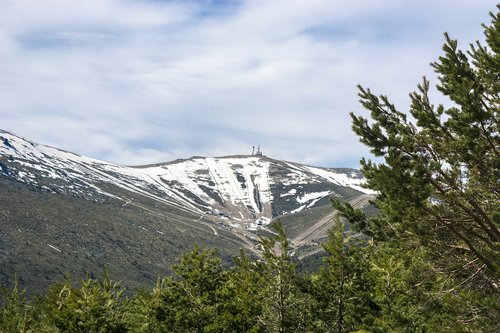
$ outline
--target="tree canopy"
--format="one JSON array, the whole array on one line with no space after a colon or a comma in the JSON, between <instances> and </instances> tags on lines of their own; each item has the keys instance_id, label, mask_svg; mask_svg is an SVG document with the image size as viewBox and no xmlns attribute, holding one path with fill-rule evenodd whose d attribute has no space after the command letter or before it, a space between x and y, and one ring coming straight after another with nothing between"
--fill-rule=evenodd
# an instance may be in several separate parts
<instances>
[{"instance_id":1,"label":"tree canopy","mask_svg":"<svg viewBox=\"0 0 500 333\"><path fill-rule=\"evenodd\" d=\"M411 105L408 113L398 111L387 96L376 96L370 90L359 87L361 103L370 113L371 120L351 114L354 131L370 149L375 156L383 158L383 164L362 160L362 171L366 178L368 187L379 192L376 203L381 214L366 226L367 231L380 237L411 238L441 253L446 260L452 260L474 272L476 282L479 278L490 287L499 288L500 238L500 203L499 199L500 161L499 111L500 103L500 21L497 13L491 15L493 20L491 26L484 26L487 45L474 44L466 54L458 48L458 43L445 34L444 55L431 65L438 74L439 82L436 89L449 98L452 106L433 105L429 98L429 81L424 78L417 91L410 93Z\"/></svg>"}]
</instances>

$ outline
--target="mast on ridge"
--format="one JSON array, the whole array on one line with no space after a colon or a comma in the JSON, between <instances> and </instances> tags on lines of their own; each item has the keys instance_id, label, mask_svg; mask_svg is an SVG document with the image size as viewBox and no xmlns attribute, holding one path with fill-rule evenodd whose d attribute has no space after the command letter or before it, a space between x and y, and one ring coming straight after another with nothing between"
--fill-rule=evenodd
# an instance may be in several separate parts
<instances>
[{"instance_id":1,"label":"mast on ridge","mask_svg":"<svg viewBox=\"0 0 500 333\"><path fill-rule=\"evenodd\" d=\"M255 156L262 156L263 155L260 147L260 143L258 146L257 153L256 152Z\"/></svg>"}]
</instances>

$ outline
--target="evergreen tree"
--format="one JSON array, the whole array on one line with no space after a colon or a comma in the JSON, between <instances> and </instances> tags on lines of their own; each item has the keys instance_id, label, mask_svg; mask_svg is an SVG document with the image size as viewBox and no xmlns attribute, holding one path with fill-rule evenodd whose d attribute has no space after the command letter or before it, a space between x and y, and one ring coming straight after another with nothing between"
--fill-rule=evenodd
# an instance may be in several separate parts
<instances>
[{"instance_id":1,"label":"evergreen tree","mask_svg":"<svg viewBox=\"0 0 500 333\"><path fill-rule=\"evenodd\" d=\"M323 261L323 265L318 273L312 276L310 291L314 296L316 302L314 315L316 332L349 332L359 329L372 328L379 307L372 301L373 285L370 274L370 265L369 260L370 248L361 243L365 242L359 238L347 236L344 231L345 225L338 219L336 225L329 232L329 239L323 246L327 254Z\"/></svg>"},{"instance_id":2,"label":"evergreen tree","mask_svg":"<svg viewBox=\"0 0 500 333\"><path fill-rule=\"evenodd\" d=\"M164 279L158 278L152 292L148 292L144 290L140 290L134 294L131 298L125 301L122 308L123 312L124 321L129 332L159 333L172 332L166 322L168 322L165 314L162 310L165 306L162 295L164 287L163 284Z\"/></svg>"},{"instance_id":3,"label":"evergreen tree","mask_svg":"<svg viewBox=\"0 0 500 333\"><path fill-rule=\"evenodd\" d=\"M432 246L444 255L447 261L452 260L462 265L464 276L469 276L476 283L498 289L499 279L500 245L499 196L500 162L499 110L500 102L499 80L500 74L500 19L498 14L492 14L493 24L484 28L488 46L484 47L478 43L466 54L457 48L457 42L446 36L444 55L432 64L439 76L438 90L450 99L454 106L446 109L443 105L433 106L428 98L429 82L424 78L417 91L410 94L412 102L409 112L416 121L411 123L406 113L398 111L386 96L376 96L370 90L359 87L361 103L371 113L371 121L351 113L354 131L375 155L384 159L383 163L378 164L362 159L362 171L367 180L367 186L379 192L376 204L382 215L371 221L372 233L380 236L417 237L425 246Z\"/></svg>"},{"instance_id":4,"label":"evergreen tree","mask_svg":"<svg viewBox=\"0 0 500 333\"><path fill-rule=\"evenodd\" d=\"M0 310L0 332L29 332L30 327L33 323L33 319L31 314L27 308L27 302L25 298L25 291L19 291L18 283L16 281L12 290L2 289L2 293L5 298L5 304Z\"/></svg>"},{"instance_id":5,"label":"evergreen tree","mask_svg":"<svg viewBox=\"0 0 500 333\"><path fill-rule=\"evenodd\" d=\"M155 316L162 326L162 331L169 332L219 332L217 325L218 305L221 302L218 291L225 285L228 275L223 271L220 258L216 257L214 250L202 250L196 247L193 251L183 256L179 264L174 265L175 278L169 277L164 278L155 290L155 298L160 297L159 301L153 303L155 307Z\"/></svg>"},{"instance_id":6,"label":"evergreen tree","mask_svg":"<svg viewBox=\"0 0 500 333\"><path fill-rule=\"evenodd\" d=\"M123 313L121 307L123 298L124 289L120 288L119 283L111 281L105 272L104 277L102 281L95 279L88 278L82 281L79 288L73 286L70 281L54 284L45 295L34 302L32 304L36 311L33 316L38 319L39 327L34 331L41 331L80 332L127 332L123 318Z\"/></svg>"},{"instance_id":7,"label":"evergreen tree","mask_svg":"<svg viewBox=\"0 0 500 333\"><path fill-rule=\"evenodd\" d=\"M308 295L304 293L298 288L296 272L295 266L292 262L289 253L289 246L283 225L279 219L272 224L273 228L276 233L276 237L267 237L260 240L263 251L263 275L265 283L263 286L263 312L260 319L262 322L266 332L306 332L310 318Z\"/></svg>"},{"instance_id":8,"label":"evergreen tree","mask_svg":"<svg viewBox=\"0 0 500 333\"><path fill-rule=\"evenodd\" d=\"M370 218L347 204L335 203L336 207L356 228L373 237L377 252L372 258L376 280L378 304L383 308L380 320L396 331L406 326L437 331L498 331L500 272L500 207L499 194L500 164L499 108L500 104L500 15L497 11L492 17L492 25L484 26L487 46L475 43L466 54L460 50L456 41L445 35L444 54L432 65L439 76L438 90L450 99L451 107L431 104L429 97L430 83L424 78L417 91L410 94L412 103L408 114L397 110L386 96L377 96L368 89L360 87L360 103L370 112L371 120L352 114L353 129L360 138L383 163L375 163L365 159L361 161L363 173L367 180L367 187L379 191L374 205L380 210L378 215Z\"/></svg>"},{"instance_id":9,"label":"evergreen tree","mask_svg":"<svg viewBox=\"0 0 500 333\"><path fill-rule=\"evenodd\" d=\"M235 267L229 271L229 277L222 291L224 303L220 305L224 314L220 316L221 320L220 326L225 327L228 332L263 332L263 327L262 323L259 319L262 313L264 299L262 289L266 284L263 273L263 267L262 263L252 260L241 250L239 256L234 259Z\"/></svg>"}]
</instances>

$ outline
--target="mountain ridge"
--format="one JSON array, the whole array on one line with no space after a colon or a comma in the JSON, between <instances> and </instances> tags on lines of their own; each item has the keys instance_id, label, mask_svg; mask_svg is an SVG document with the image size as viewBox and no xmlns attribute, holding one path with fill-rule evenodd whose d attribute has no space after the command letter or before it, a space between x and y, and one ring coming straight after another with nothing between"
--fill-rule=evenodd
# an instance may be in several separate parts
<instances>
[{"instance_id":1,"label":"mountain ridge","mask_svg":"<svg viewBox=\"0 0 500 333\"><path fill-rule=\"evenodd\" d=\"M269 157L263 157L243 155L234 155L219 157L194 157L156 164L136 167L122 166L66 151L53 147L34 143L4 131L2 136L3 146L0 146L0 151L12 164L17 162L24 166L24 171L18 172L18 180L35 183L34 178L41 173L50 178L77 181L95 187L95 183L104 181L135 191L139 191L146 195L151 195L151 188L163 195L154 195L160 201L168 197L191 209L205 211L219 209L217 202L221 206L234 205L238 201L244 202L245 206L250 206L255 211L260 211L264 203L252 197L257 196L266 202L270 201L269 191L273 192L273 187L292 182L289 178L296 182L309 182L318 183L322 181L367 193L360 185L362 179L356 169L346 169L320 168L291 162L275 160ZM293 210L313 207L309 201L332 194L332 191L324 191L298 193L295 202L306 204ZM274 215L281 215L288 212L283 210L278 214L265 214L268 220ZM82 179L82 174L92 180L94 185ZM114 195L99 188L104 195L112 196ZM60 189L74 188L72 183ZM4 162L2 169L8 169ZM149 191L144 191L146 186ZM279 178L279 172L283 177ZM33 173L37 170L38 174Z\"/></svg>"}]
</instances>

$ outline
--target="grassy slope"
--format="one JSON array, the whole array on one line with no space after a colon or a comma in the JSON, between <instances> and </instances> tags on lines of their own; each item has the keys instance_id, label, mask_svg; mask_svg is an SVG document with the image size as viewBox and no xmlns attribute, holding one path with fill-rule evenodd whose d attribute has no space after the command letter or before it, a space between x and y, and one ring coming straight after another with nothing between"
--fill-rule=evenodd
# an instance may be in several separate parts
<instances>
[{"instance_id":1,"label":"grassy slope","mask_svg":"<svg viewBox=\"0 0 500 333\"><path fill-rule=\"evenodd\" d=\"M218 230L218 236L214 235L212 229L203 220L196 222L200 217L150 202L143 202L123 206L123 202L108 199L103 203L92 202L81 198L50 194L0 176L0 284L10 286L16 274L22 287L29 287L28 294L45 290L47 286L67 275L77 279L84 277L87 272L100 276L105 266L113 279L124 281L123 285L132 289L144 286L151 286L158 276L168 274L172 263L176 261L181 254L193 248L195 243L203 247L214 247L218 249L221 256L229 261L243 245L240 240L224 230ZM60 252L49 246L49 244L57 248Z\"/></svg>"}]
</instances>

